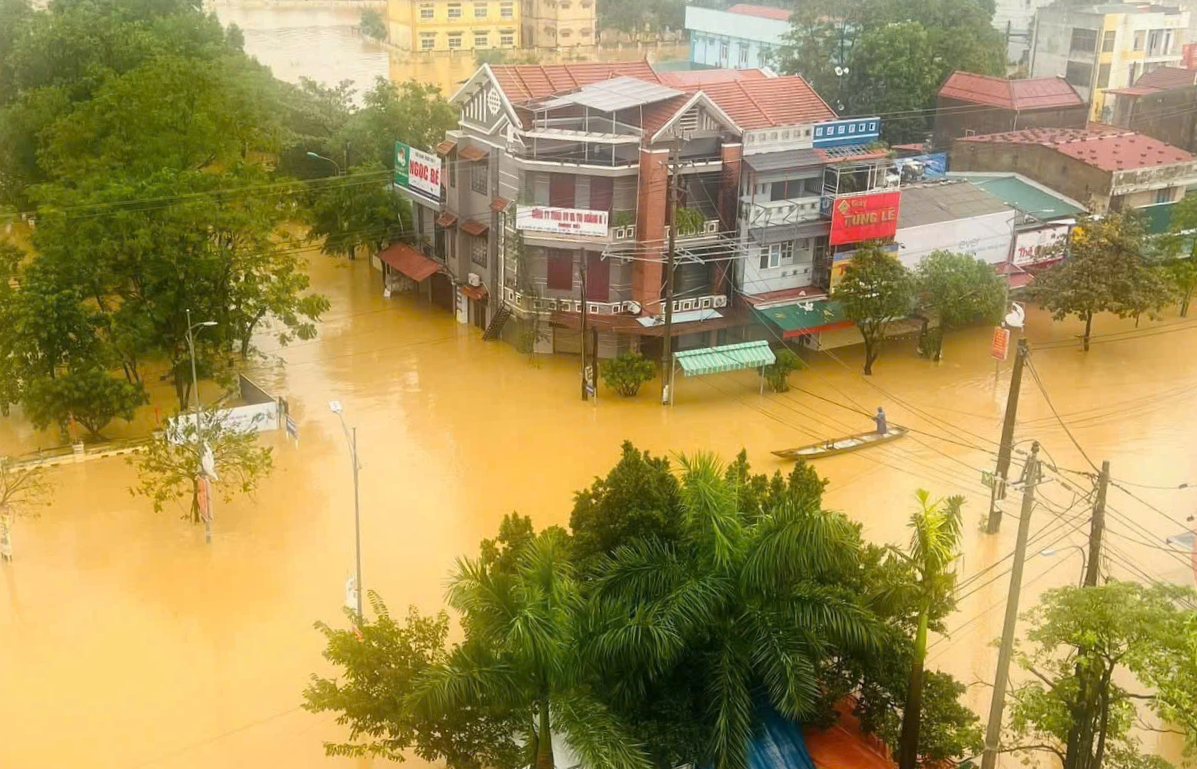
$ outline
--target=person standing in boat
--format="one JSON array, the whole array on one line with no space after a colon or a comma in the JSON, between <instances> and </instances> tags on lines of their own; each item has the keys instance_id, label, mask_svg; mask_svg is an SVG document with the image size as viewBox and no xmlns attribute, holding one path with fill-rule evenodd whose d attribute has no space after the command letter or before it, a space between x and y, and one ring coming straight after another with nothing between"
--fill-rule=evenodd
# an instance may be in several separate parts
<instances>
[{"instance_id":1,"label":"person standing in boat","mask_svg":"<svg viewBox=\"0 0 1197 769\"><path fill-rule=\"evenodd\" d=\"M884 435L887 434L887 419L885 414L883 408L879 406L876 415L872 417L873 421L875 422L876 428L875 432L880 435Z\"/></svg>"}]
</instances>

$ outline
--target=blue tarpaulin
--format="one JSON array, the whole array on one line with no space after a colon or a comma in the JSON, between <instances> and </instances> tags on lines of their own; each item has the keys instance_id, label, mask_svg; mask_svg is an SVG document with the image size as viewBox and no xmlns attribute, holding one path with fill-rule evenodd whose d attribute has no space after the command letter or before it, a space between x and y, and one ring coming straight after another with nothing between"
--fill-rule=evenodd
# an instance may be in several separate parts
<instances>
[{"instance_id":1,"label":"blue tarpaulin","mask_svg":"<svg viewBox=\"0 0 1197 769\"><path fill-rule=\"evenodd\" d=\"M749 769L815 769L815 765L808 751L800 728L786 720L772 709L767 709L759 715L763 722L761 732L751 743L749 755Z\"/></svg>"}]
</instances>

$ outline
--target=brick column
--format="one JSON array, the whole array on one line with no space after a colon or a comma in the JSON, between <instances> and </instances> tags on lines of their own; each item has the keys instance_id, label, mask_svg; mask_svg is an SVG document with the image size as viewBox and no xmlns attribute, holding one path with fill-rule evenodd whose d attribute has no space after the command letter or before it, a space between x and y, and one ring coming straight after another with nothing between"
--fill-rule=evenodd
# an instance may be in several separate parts
<instances>
[{"instance_id":1,"label":"brick column","mask_svg":"<svg viewBox=\"0 0 1197 769\"><path fill-rule=\"evenodd\" d=\"M637 195L636 258L632 265L632 298L640 304L644 314L656 314L660 308L662 292L665 226L667 210L669 178L668 159L668 149L653 150L642 146L639 158L639 183Z\"/></svg>"},{"instance_id":2,"label":"brick column","mask_svg":"<svg viewBox=\"0 0 1197 769\"><path fill-rule=\"evenodd\" d=\"M721 156L722 166L718 196L721 230L728 231L735 231L738 214L741 174L742 145L738 143L724 143L721 147ZM729 291L730 276L734 268L735 262L728 260L714 264L711 289L714 293L725 294Z\"/></svg>"}]
</instances>

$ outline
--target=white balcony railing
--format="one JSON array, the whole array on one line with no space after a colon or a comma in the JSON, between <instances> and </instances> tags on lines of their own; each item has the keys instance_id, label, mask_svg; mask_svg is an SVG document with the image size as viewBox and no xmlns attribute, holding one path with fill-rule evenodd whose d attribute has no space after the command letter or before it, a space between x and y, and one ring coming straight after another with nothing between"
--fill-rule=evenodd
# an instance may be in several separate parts
<instances>
[{"instance_id":1,"label":"white balcony railing","mask_svg":"<svg viewBox=\"0 0 1197 769\"><path fill-rule=\"evenodd\" d=\"M530 297L510 287L503 288L506 303L521 312L567 312L582 313L582 300L576 298ZM674 312L682 312L706 309L719 309L728 307L728 298L725 294L689 297L674 300ZM620 314L638 314L641 310L640 304L632 299L623 301L607 302L587 301L587 313L598 316L608 316Z\"/></svg>"},{"instance_id":2,"label":"white balcony railing","mask_svg":"<svg viewBox=\"0 0 1197 769\"><path fill-rule=\"evenodd\" d=\"M699 238L717 237L721 231L721 223L719 219L707 219L702 222L701 226L694 230L680 230L677 239L681 241ZM609 229L609 241L614 242L631 242L636 240L636 224L631 224L624 226L614 226ZM664 229L664 238L668 238L670 229L667 225Z\"/></svg>"},{"instance_id":3,"label":"white balcony railing","mask_svg":"<svg viewBox=\"0 0 1197 769\"><path fill-rule=\"evenodd\" d=\"M753 203L746 202L742 204L741 215L749 228L790 225L821 219L820 211L821 195L795 199Z\"/></svg>"}]
</instances>

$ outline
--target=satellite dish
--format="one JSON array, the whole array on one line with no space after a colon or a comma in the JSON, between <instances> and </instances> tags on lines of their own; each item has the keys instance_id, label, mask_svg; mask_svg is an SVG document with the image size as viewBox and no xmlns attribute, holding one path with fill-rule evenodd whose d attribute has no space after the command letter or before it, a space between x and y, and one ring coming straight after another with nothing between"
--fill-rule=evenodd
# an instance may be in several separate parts
<instances>
[{"instance_id":1,"label":"satellite dish","mask_svg":"<svg viewBox=\"0 0 1197 769\"><path fill-rule=\"evenodd\" d=\"M1012 302L1012 309L1005 317L1004 322L1006 326L1016 329L1023 329L1025 322L1025 310L1023 305L1018 302Z\"/></svg>"}]
</instances>

